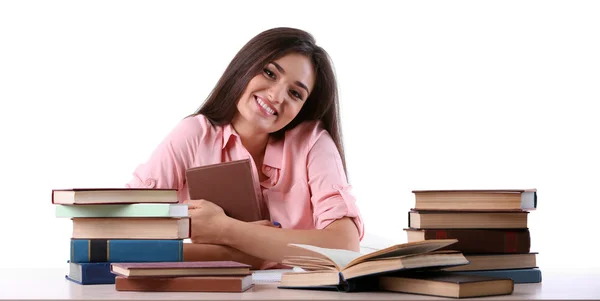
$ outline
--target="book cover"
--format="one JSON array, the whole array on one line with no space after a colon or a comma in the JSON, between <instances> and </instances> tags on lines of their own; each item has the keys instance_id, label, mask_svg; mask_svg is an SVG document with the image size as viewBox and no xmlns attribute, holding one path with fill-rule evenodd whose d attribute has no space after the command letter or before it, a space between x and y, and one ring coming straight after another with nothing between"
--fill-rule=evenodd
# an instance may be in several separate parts
<instances>
[{"instance_id":1,"label":"book cover","mask_svg":"<svg viewBox=\"0 0 600 301\"><path fill-rule=\"evenodd\" d=\"M154 292L221 292L240 293L246 291L254 286L251 275L241 275L239 276L207 276L155 278L151 277L139 278L128 278L121 276L116 276L115 287L116 291L131 291Z\"/></svg>"},{"instance_id":2,"label":"book cover","mask_svg":"<svg viewBox=\"0 0 600 301\"><path fill-rule=\"evenodd\" d=\"M156 262L183 261L183 239L162 239L158 240L130 239L71 239L70 244L70 262L76 263L99 262Z\"/></svg>"},{"instance_id":3,"label":"book cover","mask_svg":"<svg viewBox=\"0 0 600 301\"><path fill-rule=\"evenodd\" d=\"M191 168L186 171L186 180L188 184L190 199L204 199L212 202L220 206L228 216L242 221L250 222L261 220L268 220L268 211L262 204L255 188L255 182L250 159L245 159L221 163L208 165Z\"/></svg>"}]
</instances>

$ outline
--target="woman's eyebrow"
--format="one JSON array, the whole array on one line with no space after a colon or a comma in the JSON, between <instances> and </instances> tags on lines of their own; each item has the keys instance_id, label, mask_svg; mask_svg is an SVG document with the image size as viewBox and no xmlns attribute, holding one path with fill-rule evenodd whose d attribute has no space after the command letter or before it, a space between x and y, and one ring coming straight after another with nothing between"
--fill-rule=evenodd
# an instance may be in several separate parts
<instances>
[{"instance_id":1,"label":"woman's eyebrow","mask_svg":"<svg viewBox=\"0 0 600 301\"><path fill-rule=\"evenodd\" d=\"M275 62L271 62L277 69L281 74L285 75L285 71L280 65ZM303 83L299 81L296 81L295 84L300 87L304 89L307 93L311 94L310 93L306 85Z\"/></svg>"}]
</instances>

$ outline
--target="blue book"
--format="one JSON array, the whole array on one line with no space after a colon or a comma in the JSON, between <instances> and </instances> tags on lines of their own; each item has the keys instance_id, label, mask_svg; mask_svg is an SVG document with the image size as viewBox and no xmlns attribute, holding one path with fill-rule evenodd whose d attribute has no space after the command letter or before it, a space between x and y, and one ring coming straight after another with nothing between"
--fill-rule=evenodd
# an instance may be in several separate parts
<instances>
[{"instance_id":1,"label":"blue book","mask_svg":"<svg viewBox=\"0 0 600 301\"><path fill-rule=\"evenodd\" d=\"M540 268L529 268L527 269L518 269L496 270L469 271L453 272L453 273L469 275L479 275L491 277L508 278L512 279L515 284L528 283L540 283L542 280L542 276Z\"/></svg>"},{"instance_id":2,"label":"blue book","mask_svg":"<svg viewBox=\"0 0 600 301\"><path fill-rule=\"evenodd\" d=\"M179 239L171 240L151 240L117 239L113 240L101 239L71 239L70 258L70 262L75 263L116 262L174 262L183 261L183 240Z\"/></svg>"},{"instance_id":3,"label":"blue book","mask_svg":"<svg viewBox=\"0 0 600 301\"><path fill-rule=\"evenodd\" d=\"M65 278L76 283L84 285L105 284L115 284L115 280L116 274L111 273L110 264L109 262L95 263L77 263L69 262L70 267L69 270L69 274L64 276Z\"/></svg>"}]
</instances>

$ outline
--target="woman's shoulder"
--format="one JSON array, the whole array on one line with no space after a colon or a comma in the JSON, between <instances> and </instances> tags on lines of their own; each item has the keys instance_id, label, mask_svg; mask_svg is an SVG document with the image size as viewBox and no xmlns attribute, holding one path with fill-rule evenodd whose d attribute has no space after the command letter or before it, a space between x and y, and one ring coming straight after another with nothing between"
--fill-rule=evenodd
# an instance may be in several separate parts
<instances>
[{"instance_id":1,"label":"woman's shoulder","mask_svg":"<svg viewBox=\"0 0 600 301\"><path fill-rule=\"evenodd\" d=\"M331 135L329 133L324 127L323 122L319 120L309 120L301 123L286 132L286 143L300 144L307 149L310 149L320 138L331 139Z\"/></svg>"},{"instance_id":2,"label":"woman's shoulder","mask_svg":"<svg viewBox=\"0 0 600 301\"><path fill-rule=\"evenodd\" d=\"M185 132L196 133L207 133L213 131L217 131L219 130L217 126L213 125L207 117L201 114L191 115L186 117L181 120L177 126L178 129Z\"/></svg>"},{"instance_id":3,"label":"woman's shoulder","mask_svg":"<svg viewBox=\"0 0 600 301\"><path fill-rule=\"evenodd\" d=\"M222 131L220 126L213 125L207 117L203 115L200 114L196 115L191 115L186 117L179 121L171 132L170 137L172 139L184 140L188 141L195 140L202 140L206 138L216 135Z\"/></svg>"}]
</instances>

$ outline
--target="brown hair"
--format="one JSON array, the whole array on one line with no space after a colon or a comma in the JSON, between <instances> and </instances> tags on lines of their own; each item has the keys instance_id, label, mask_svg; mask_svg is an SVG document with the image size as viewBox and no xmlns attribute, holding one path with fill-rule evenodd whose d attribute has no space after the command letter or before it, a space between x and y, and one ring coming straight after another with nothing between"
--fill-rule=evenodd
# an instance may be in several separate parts
<instances>
[{"instance_id":1,"label":"brown hair","mask_svg":"<svg viewBox=\"0 0 600 301\"><path fill-rule=\"evenodd\" d=\"M299 113L290 123L280 130L271 134L280 139L286 131L307 120L321 120L325 128L332 138L340 154L344 169L346 171L345 155L343 148L339 111L337 83L330 58L324 49L316 45L314 37L305 31L293 28L282 27L267 30L257 35L244 45L231 61L204 104L193 115L203 114L211 123L218 125L230 123L237 111L237 103L250 80L262 71L263 67L277 59L290 53L299 53L310 59L315 69L316 78L313 90Z\"/></svg>"}]
</instances>

